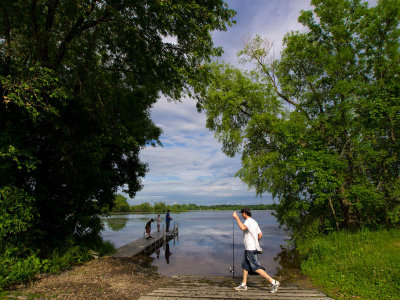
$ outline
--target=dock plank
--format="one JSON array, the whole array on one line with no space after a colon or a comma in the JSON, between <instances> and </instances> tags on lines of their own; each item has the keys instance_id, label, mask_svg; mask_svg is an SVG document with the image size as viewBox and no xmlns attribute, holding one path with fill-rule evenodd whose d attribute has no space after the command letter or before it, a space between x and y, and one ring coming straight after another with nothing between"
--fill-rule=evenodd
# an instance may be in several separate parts
<instances>
[{"instance_id":1,"label":"dock plank","mask_svg":"<svg viewBox=\"0 0 400 300\"><path fill-rule=\"evenodd\" d=\"M203 300L234 299L252 299L256 300L267 299L274 299L279 300L283 299L316 300L327 300L331 299L320 291L315 289L303 289L295 285L282 286L275 295L270 293L265 280L257 280L249 284L248 291L237 291L233 289L238 283L239 278L233 279L230 277L202 277L180 276L174 277L176 281L174 286L169 286L161 287L147 294L140 297L139 300L170 300L174 299L178 300L189 299Z\"/></svg>"}]
</instances>

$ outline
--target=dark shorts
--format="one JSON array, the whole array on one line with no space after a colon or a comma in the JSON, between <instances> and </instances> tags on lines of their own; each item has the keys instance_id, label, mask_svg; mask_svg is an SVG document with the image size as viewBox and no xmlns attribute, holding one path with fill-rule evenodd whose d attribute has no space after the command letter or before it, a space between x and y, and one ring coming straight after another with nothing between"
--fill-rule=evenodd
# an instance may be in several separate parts
<instances>
[{"instance_id":1,"label":"dark shorts","mask_svg":"<svg viewBox=\"0 0 400 300\"><path fill-rule=\"evenodd\" d=\"M255 251L245 250L242 263L242 269L246 270L250 272L254 272L259 269L265 270L265 268L261 266L260 262L258 260L258 251Z\"/></svg>"}]
</instances>

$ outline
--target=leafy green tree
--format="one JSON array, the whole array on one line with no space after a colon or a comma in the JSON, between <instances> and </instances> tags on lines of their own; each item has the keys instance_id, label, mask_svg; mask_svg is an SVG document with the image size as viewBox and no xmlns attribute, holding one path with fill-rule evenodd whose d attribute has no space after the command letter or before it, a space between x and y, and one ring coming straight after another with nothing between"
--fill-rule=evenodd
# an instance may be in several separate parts
<instances>
[{"instance_id":1,"label":"leafy green tree","mask_svg":"<svg viewBox=\"0 0 400 300\"><path fill-rule=\"evenodd\" d=\"M158 202L154 203L153 207L155 212L158 212L163 213L167 211L167 207L165 203L163 202Z\"/></svg>"},{"instance_id":2,"label":"leafy green tree","mask_svg":"<svg viewBox=\"0 0 400 300\"><path fill-rule=\"evenodd\" d=\"M114 201L113 205L112 212L129 212L130 210L130 206L128 202L126 197L120 194L116 194L114 197Z\"/></svg>"},{"instance_id":3,"label":"leafy green tree","mask_svg":"<svg viewBox=\"0 0 400 300\"><path fill-rule=\"evenodd\" d=\"M139 205L139 211L142 212L149 212L153 211L152 207L151 207L150 203L146 202Z\"/></svg>"},{"instance_id":4,"label":"leafy green tree","mask_svg":"<svg viewBox=\"0 0 400 300\"><path fill-rule=\"evenodd\" d=\"M204 1L200 0L187 1L153 0L146 1L126 0L70 0L26 1L3 0L0 4L0 189L7 188L27 196L26 200L19 197L22 206L27 202L34 205L36 229L44 233L42 240L48 244L71 235L82 237L100 232L101 226L98 214L111 209L116 191L122 185L131 198L142 187L141 180L147 170L147 165L139 160L139 152L145 146L159 144L160 129L150 119L149 110L162 94L172 99L179 99L190 87L190 83L203 79L198 67L211 56L220 54L222 50L214 47L210 34L211 30L226 30L234 14L221 0Z\"/></svg>"},{"instance_id":5,"label":"leafy green tree","mask_svg":"<svg viewBox=\"0 0 400 300\"><path fill-rule=\"evenodd\" d=\"M259 194L271 192L278 201L276 211L279 222L292 231L295 237L312 235L327 231L399 223L399 176L400 172L399 147L400 119L399 34L400 0L380 1L376 7L368 8L367 4L357 0L312 0L313 11L302 11L298 20L309 30L305 33L293 32L285 36L281 59L273 61L270 57L271 44L268 40L257 37L246 44L243 50L238 54L242 62L254 63L253 71L243 71L224 64L212 64L207 66L212 78L207 85L197 87L199 108L207 111L207 127L215 132L225 153L230 156L240 153L242 157L242 168L236 174Z\"/></svg>"}]
</instances>

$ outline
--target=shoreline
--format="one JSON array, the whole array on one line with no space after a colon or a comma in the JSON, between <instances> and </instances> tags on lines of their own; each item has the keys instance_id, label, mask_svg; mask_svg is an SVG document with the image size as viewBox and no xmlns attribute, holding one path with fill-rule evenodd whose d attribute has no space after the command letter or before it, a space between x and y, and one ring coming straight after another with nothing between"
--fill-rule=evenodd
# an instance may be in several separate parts
<instances>
[{"instance_id":1,"label":"shoreline","mask_svg":"<svg viewBox=\"0 0 400 300\"><path fill-rule=\"evenodd\" d=\"M162 286L174 284L174 280L167 276L160 274L157 268L151 265L152 261L150 257L140 255L132 258L117 258L109 256L105 256L85 262L84 264L75 266L58 274L41 274L37 275L35 280L27 284L22 284L17 286L12 290L6 291L7 298L30 299L108 299L112 300L127 299L137 299L142 295L150 292Z\"/></svg>"},{"instance_id":2,"label":"shoreline","mask_svg":"<svg viewBox=\"0 0 400 300\"><path fill-rule=\"evenodd\" d=\"M165 214L165 212L154 211L148 212L150 211L141 211L143 212L137 211L131 211L127 212L113 212L108 215L117 215L136 214ZM194 212L198 212L217 211L233 211L230 209L211 209L203 210L199 209L201 210L189 210L175 211L171 211L171 213L177 214L175 213ZM252 209L252 211L274 211L274 209ZM103 217L107 217L105 216L100 216Z\"/></svg>"}]
</instances>

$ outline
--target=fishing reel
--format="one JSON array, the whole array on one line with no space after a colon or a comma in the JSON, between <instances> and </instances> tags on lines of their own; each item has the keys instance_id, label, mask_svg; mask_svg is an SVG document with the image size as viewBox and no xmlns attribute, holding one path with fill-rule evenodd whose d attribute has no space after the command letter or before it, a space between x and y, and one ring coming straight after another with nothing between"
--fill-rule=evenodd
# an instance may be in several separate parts
<instances>
[{"instance_id":1,"label":"fishing reel","mask_svg":"<svg viewBox=\"0 0 400 300\"><path fill-rule=\"evenodd\" d=\"M235 267L230 267L229 270L230 273L235 273L234 268Z\"/></svg>"}]
</instances>

